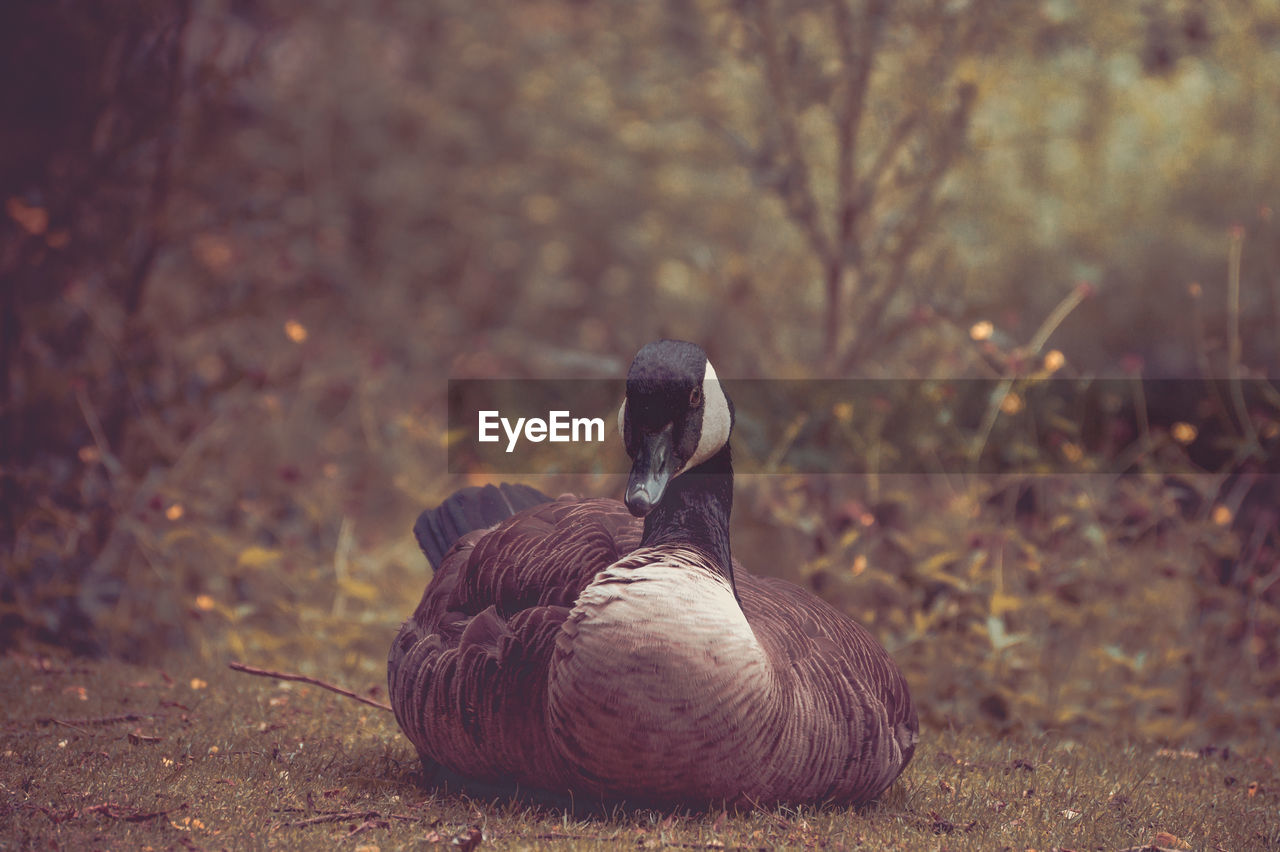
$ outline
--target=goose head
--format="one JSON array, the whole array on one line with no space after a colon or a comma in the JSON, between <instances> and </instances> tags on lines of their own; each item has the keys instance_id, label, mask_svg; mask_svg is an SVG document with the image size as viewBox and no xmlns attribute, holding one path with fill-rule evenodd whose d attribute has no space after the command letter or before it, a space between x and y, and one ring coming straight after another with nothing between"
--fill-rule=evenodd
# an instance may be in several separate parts
<instances>
[{"instance_id":1,"label":"goose head","mask_svg":"<svg viewBox=\"0 0 1280 852\"><path fill-rule=\"evenodd\" d=\"M733 422L733 407L704 351L694 343L662 339L644 346L633 359L626 381L626 397L619 412L619 429L632 464L624 501L633 516L644 518L661 502L671 480L706 462L727 448Z\"/></svg>"}]
</instances>

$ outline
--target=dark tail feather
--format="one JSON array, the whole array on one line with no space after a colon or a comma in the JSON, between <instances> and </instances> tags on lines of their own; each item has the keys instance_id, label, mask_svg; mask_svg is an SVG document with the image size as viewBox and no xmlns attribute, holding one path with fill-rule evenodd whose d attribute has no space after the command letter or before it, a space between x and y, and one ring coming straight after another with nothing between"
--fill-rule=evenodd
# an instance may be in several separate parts
<instances>
[{"instance_id":1,"label":"dark tail feather","mask_svg":"<svg viewBox=\"0 0 1280 852\"><path fill-rule=\"evenodd\" d=\"M532 487L520 484L503 483L499 486L467 487L454 493L439 506L422 512L414 526L414 534L422 550L434 569L438 568L445 555L458 539L472 530L489 527L522 510L553 499Z\"/></svg>"}]
</instances>

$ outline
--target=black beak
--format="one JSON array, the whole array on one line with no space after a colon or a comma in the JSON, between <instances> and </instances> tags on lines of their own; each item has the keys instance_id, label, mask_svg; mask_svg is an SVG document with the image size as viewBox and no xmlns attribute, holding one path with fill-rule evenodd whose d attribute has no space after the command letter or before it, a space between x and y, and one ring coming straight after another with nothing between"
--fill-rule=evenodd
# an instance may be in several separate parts
<instances>
[{"instance_id":1,"label":"black beak","mask_svg":"<svg viewBox=\"0 0 1280 852\"><path fill-rule=\"evenodd\" d=\"M669 424L658 432L641 434L641 447L634 458L625 495L625 503L633 516L643 518L659 503L675 470L673 447L673 426Z\"/></svg>"}]
</instances>

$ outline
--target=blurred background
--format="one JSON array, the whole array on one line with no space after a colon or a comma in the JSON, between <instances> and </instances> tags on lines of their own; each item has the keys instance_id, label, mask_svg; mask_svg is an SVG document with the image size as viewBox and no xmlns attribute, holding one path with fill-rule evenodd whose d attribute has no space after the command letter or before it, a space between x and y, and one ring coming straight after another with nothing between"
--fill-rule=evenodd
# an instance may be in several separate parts
<instances>
[{"instance_id":1,"label":"blurred background","mask_svg":"<svg viewBox=\"0 0 1280 852\"><path fill-rule=\"evenodd\" d=\"M128 4L9 0L0 7L0 560L0 645L152 660L175 653L205 664L233 657L363 685L383 680L387 645L430 576L409 532L418 511L477 478L448 473L446 380L451 377L619 378L637 347L661 335L700 341L725 378L958 377L1004 380L984 431L1033 461L1042 452L1078 474L803 475L788 473L784 445L742 444L769 473L739 477L733 536L749 568L804 583L868 625L903 665L927 724L1124 734L1194 744L1270 741L1280 724L1280 489L1274 476L1280 394L1238 395L1236 380L1280 377L1280 4L1269 0L1040 0L737 0L295 3L266 0L143 0ZM1114 422L1055 424L1082 439L1046 446L1033 426L1003 427L1019 410L1018 381L1049 376L1221 378L1220 390L1169 415L1140 398L1116 400ZM622 479L606 473L524 479L549 493L618 494ZM880 429L870 453L894 453L895 429Z\"/></svg>"}]
</instances>

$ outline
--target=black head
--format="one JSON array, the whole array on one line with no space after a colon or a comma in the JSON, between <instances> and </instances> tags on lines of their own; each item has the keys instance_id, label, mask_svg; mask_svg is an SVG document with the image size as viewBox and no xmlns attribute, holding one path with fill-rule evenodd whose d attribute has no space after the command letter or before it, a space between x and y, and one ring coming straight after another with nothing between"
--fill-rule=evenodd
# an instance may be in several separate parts
<instances>
[{"instance_id":1,"label":"black head","mask_svg":"<svg viewBox=\"0 0 1280 852\"><path fill-rule=\"evenodd\" d=\"M625 400L619 414L619 426L626 450L633 463L624 500L633 515L644 518L661 500L671 479L705 462L727 446L733 422L733 408L703 350L695 344L682 341L662 340L645 345L635 356L627 376Z\"/></svg>"}]
</instances>

